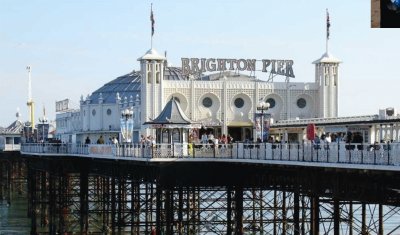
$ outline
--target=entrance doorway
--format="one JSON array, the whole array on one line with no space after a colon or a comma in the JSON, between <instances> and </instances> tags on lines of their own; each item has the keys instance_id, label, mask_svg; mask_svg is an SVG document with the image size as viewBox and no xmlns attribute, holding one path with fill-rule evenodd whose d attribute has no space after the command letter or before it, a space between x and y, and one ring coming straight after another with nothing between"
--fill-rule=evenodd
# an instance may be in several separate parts
<instances>
[{"instance_id":1,"label":"entrance doorway","mask_svg":"<svg viewBox=\"0 0 400 235\"><path fill-rule=\"evenodd\" d=\"M252 137L253 135L253 131L252 127L229 127L228 125L228 133L233 139L233 141L237 141L241 142L248 141L253 141Z\"/></svg>"}]
</instances>

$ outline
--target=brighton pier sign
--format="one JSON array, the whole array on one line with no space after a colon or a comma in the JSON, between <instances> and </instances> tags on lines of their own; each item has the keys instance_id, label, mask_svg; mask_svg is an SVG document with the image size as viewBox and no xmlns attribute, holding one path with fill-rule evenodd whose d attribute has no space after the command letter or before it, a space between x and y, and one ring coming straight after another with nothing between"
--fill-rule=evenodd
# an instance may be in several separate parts
<instances>
[{"instance_id":1,"label":"brighton pier sign","mask_svg":"<svg viewBox=\"0 0 400 235\"><path fill-rule=\"evenodd\" d=\"M198 58L181 58L182 64L182 70L183 74L187 75L192 74L197 74L205 72L211 72L232 70L245 71L256 71L257 65L258 64L256 59L232 59ZM283 60L267 59L263 59L260 61L262 67L261 72L269 72L272 74L276 74L294 78L295 76L293 72L293 60Z\"/></svg>"}]
</instances>

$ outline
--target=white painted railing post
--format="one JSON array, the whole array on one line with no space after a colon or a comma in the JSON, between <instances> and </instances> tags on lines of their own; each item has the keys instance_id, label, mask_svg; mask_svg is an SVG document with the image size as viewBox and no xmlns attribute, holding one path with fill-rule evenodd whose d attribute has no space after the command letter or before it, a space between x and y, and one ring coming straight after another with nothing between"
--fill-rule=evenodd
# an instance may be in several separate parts
<instances>
[{"instance_id":1,"label":"white painted railing post","mask_svg":"<svg viewBox=\"0 0 400 235\"><path fill-rule=\"evenodd\" d=\"M244 148L244 144L242 143L237 143L237 154L238 152L237 157L238 160L240 157L244 158L244 150L243 152Z\"/></svg>"},{"instance_id":2,"label":"white painted railing post","mask_svg":"<svg viewBox=\"0 0 400 235\"><path fill-rule=\"evenodd\" d=\"M346 162L346 143L342 141L340 142L339 143L339 159L338 161L339 163Z\"/></svg>"}]
</instances>

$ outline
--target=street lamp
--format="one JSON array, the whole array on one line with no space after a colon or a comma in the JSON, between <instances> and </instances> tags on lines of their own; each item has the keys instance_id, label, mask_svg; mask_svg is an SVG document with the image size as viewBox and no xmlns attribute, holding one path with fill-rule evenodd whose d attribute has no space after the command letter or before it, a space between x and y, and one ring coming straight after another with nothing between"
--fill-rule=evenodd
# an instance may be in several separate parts
<instances>
[{"instance_id":1,"label":"street lamp","mask_svg":"<svg viewBox=\"0 0 400 235\"><path fill-rule=\"evenodd\" d=\"M270 105L268 102L261 101L258 105L257 108L257 110L261 111L261 142L265 141L264 140L264 111L267 111L269 109Z\"/></svg>"},{"instance_id":2,"label":"street lamp","mask_svg":"<svg viewBox=\"0 0 400 235\"><path fill-rule=\"evenodd\" d=\"M43 148L42 150L44 153L45 137L45 123L49 122L48 121L46 117L44 115L43 117L39 117L39 122L41 123L42 127L42 144Z\"/></svg>"},{"instance_id":3,"label":"street lamp","mask_svg":"<svg viewBox=\"0 0 400 235\"><path fill-rule=\"evenodd\" d=\"M125 145L126 143L131 142L133 127L133 110L131 109L125 108L121 113L121 132L124 144L123 147L125 148ZM124 150L124 156L125 154L125 149Z\"/></svg>"},{"instance_id":4,"label":"street lamp","mask_svg":"<svg viewBox=\"0 0 400 235\"><path fill-rule=\"evenodd\" d=\"M41 123L42 127L42 140L44 143L45 137L45 125L48 121L48 119L44 116L39 118L39 122Z\"/></svg>"}]
</instances>

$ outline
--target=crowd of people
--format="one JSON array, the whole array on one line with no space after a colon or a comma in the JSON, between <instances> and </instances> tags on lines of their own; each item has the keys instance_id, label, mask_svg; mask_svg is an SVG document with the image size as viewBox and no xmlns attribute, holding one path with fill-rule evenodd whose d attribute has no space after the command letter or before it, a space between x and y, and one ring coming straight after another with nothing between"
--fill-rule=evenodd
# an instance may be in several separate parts
<instances>
[{"instance_id":1,"label":"crowd of people","mask_svg":"<svg viewBox=\"0 0 400 235\"><path fill-rule=\"evenodd\" d=\"M107 142L106 143L102 135L97 139L98 140L94 143L99 144L112 144L116 146L119 146L119 142L117 137L114 136L109 138ZM93 144L92 143L92 142L88 135L85 140L85 145Z\"/></svg>"},{"instance_id":2,"label":"crowd of people","mask_svg":"<svg viewBox=\"0 0 400 235\"><path fill-rule=\"evenodd\" d=\"M230 144L233 142L233 138L229 135L226 135L224 134L217 137L214 136L212 132L209 132L208 135L205 131L201 136L200 141L201 146L205 147L209 146L213 147L216 146L220 147L224 147L228 144Z\"/></svg>"}]
</instances>

